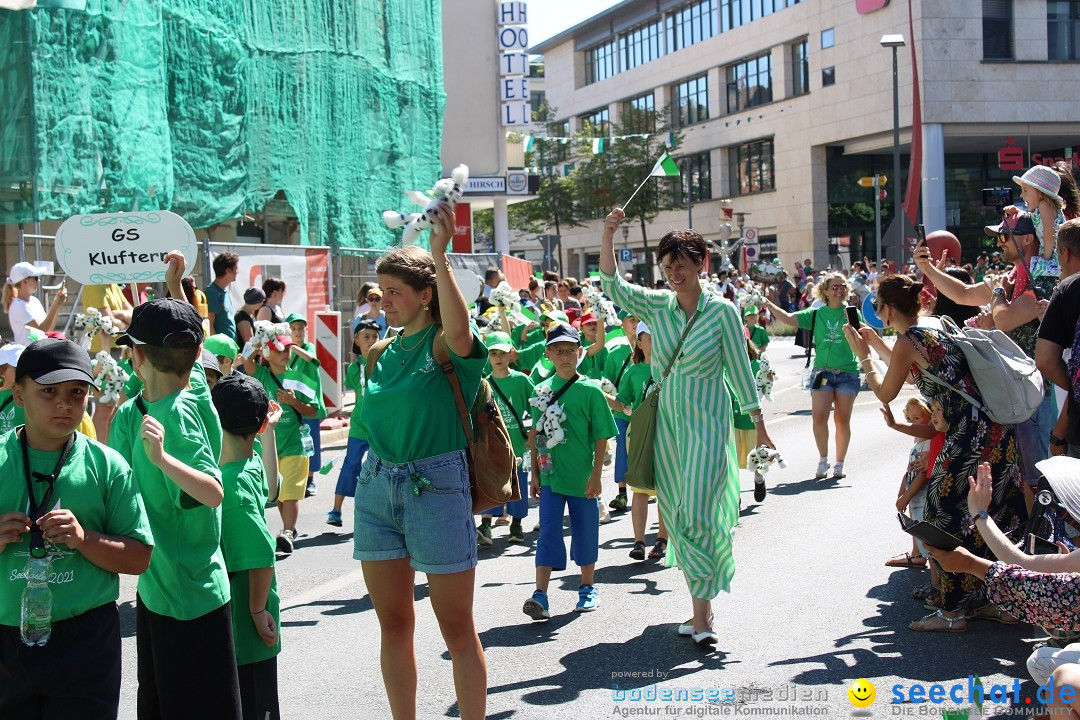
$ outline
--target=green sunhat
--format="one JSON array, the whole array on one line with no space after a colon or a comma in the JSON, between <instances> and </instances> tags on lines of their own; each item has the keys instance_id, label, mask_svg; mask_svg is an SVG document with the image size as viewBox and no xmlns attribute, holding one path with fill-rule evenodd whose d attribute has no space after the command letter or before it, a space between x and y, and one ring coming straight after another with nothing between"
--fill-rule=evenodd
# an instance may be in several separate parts
<instances>
[{"instance_id":1,"label":"green sunhat","mask_svg":"<svg viewBox=\"0 0 1080 720\"><path fill-rule=\"evenodd\" d=\"M752 315L750 314L756 315L760 313L760 311L758 307L754 305L748 305L744 307L742 312L743 316Z\"/></svg>"},{"instance_id":2,"label":"green sunhat","mask_svg":"<svg viewBox=\"0 0 1080 720\"><path fill-rule=\"evenodd\" d=\"M566 324L570 324L569 319L565 312L558 310L552 310L541 315L540 318L541 322L550 321L560 322Z\"/></svg>"},{"instance_id":3,"label":"green sunhat","mask_svg":"<svg viewBox=\"0 0 1080 720\"><path fill-rule=\"evenodd\" d=\"M291 324L294 322L303 322L306 326L308 322L304 316L298 313L294 312L287 317L285 321L287 324Z\"/></svg>"},{"instance_id":4,"label":"green sunhat","mask_svg":"<svg viewBox=\"0 0 1080 720\"><path fill-rule=\"evenodd\" d=\"M494 350L506 352L510 352L514 349L510 337L507 333L501 332L492 332L485 337L484 342L488 350Z\"/></svg>"},{"instance_id":5,"label":"green sunhat","mask_svg":"<svg viewBox=\"0 0 1080 720\"><path fill-rule=\"evenodd\" d=\"M215 356L226 357L235 359L239 353L239 349L237 343L232 338L225 334L215 334L206 338L204 342L204 348L209 351Z\"/></svg>"}]
</instances>

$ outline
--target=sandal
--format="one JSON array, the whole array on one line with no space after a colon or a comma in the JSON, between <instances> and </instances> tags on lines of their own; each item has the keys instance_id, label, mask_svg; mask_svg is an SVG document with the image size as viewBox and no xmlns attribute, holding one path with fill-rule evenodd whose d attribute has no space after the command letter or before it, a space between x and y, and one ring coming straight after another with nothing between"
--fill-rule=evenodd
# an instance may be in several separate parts
<instances>
[{"instance_id":1,"label":"sandal","mask_svg":"<svg viewBox=\"0 0 1080 720\"><path fill-rule=\"evenodd\" d=\"M652 549L647 556L651 559L661 559L665 557L666 553L666 547L668 543L667 539L662 537L658 537Z\"/></svg>"},{"instance_id":2,"label":"sandal","mask_svg":"<svg viewBox=\"0 0 1080 720\"><path fill-rule=\"evenodd\" d=\"M503 516L496 518L494 522L494 526L507 526L511 524L511 520L508 516L504 514Z\"/></svg>"},{"instance_id":3,"label":"sandal","mask_svg":"<svg viewBox=\"0 0 1080 720\"><path fill-rule=\"evenodd\" d=\"M997 606L991 603L984 606L967 615L967 619L988 620L1000 623L1004 625L1013 625L1018 624L1019 620L1011 614Z\"/></svg>"},{"instance_id":4,"label":"sandal","mask_svg":"<svg viewBox=\"0 0 1080 720\"><path fill-rule=\"evenodd\" d=\"M945 616L943 610L939 610L909 624L909 629L922 632L942 632L955 634L966 632L966 618L962 615L952 618ZM937 622L938 619L944 621L944 625ZM960 623L964 623L962 627L955 627Z\"/></svg>"},{"instance_id":5,"label":"sandal","mask_svg":"<svg viewBox=\"0 0 1080 720\"><path fill-rule=\"evenodd\" d=\"M899 555L897 555L885 561L885 566L890 567L901 567L926 568L926 559L919 555L912 555L909 551Z\"/></svg>"},{"instance_id":6,"label":"sandal","mask_svg":"<svg viewBox=\"0 0 1080 720\"><path fill-rule=\"evenodd\" d=\"M940 590L930 583L920 585L913 589L912 594L913 599L920 600L925 600L936 596L940 594Z\"/></svg>"},{"instance_id":7,"label":"sandal","mask_svg":"<svg viewBox=\"0 0 1080 720\"><path fill-rule=\"evenodd\" d=\"M645 560L645 541L636 541L629 555L633 560Z\"/></svg>"}]
</instances>

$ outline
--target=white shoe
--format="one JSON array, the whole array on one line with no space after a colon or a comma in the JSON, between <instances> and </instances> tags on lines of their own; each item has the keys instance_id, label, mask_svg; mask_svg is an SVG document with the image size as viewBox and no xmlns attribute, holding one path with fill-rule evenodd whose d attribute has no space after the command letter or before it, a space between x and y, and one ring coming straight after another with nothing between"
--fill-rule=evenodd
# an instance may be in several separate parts
<instances>
[{"instance_id":1,"label":"white shoe","mask_svg":"<svg viewBox=\"0 0 1080 720\"><path fill-rule=\"evenodd\" d=\"M846 478L846 474L844 471L844 463L835 463L833 470L832 478L839 479Z\"/></svg>"},{"instance_id":2,"label":"white shoe","mask_svg":"<svg viewBox=\"0 0 1080 720\"><path fill-rule=\"evenodd\" d=\"M694 642L701 647L705 647L715 645L718 641L718 636L713 630L707 630L700 633L696 633L691 636Z\"/></svg>"},{"instance_id":3,"label":"white shoe","mask_svg":"<svg viewBox=\"0 0 1080 720\"><path fill-rule=\"evenodd\" d=\"M815 472L815 479L821 479L827 477L829 469L829 463L827 459L824 459L818 462L817 468Z\"/></svg>"},{"instance_id":4,"label":"white shoe","mask_svg":"<svg viewBox=\"0 0 1080 720\"><path fill-rule=\"evenodd\" d=\"M605 506L601 504L599 507L599 520L600 524L608 524L611 520L609 512Z\"/></svg>"}]
</instances>

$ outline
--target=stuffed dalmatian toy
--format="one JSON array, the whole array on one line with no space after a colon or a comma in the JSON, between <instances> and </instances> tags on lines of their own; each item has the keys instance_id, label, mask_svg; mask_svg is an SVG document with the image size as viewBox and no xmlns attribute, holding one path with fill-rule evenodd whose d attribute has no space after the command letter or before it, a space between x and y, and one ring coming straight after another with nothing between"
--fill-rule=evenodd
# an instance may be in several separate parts
<instances>
[{"instance_id":1,"label":"stuffed dalmatian toy","mask_svg":"<svg viewBox=\"0 0 1080 720\"><path fill-rule=\"evenodd\" d=\"M759 396L771 402L772 400L771 393L776 377L776 372L771 369L771 364L766 354L762 354L759 358L759 369L755 378L757 388Z\"/></svg>"},{"instance_id":2,"label":"stuffed dalmatian toy","mask_svg":"<svg viewBox=\"0 0 1080 720\"><path fill-rule=\"evenodd\" d=\"M765 304L765 296L760 286L756 284L751 284L748 290L744 295L742 299L743 308L750 305L761 307Z\"/></svg>"},{"instance_id":3,"label":"stuffed dalmatian toy","mask_svg":"<svg viewBox=\"0 0 1080 720\"><path fill-rule=\"evenodd\" d=\"M111 355L106 351L101 351L96 354L91 364L101 389L101 393L96 400L100 403L110 405L118 403L124 386L130 377Z\"/></svg>"},{"instance_id":4,"label":"stuffed dalmatian toy","mask_svg":"<svg viewBox=\"0 0 1080 720\"><path fill-rule=\"evenodd\" d=\"M772 468L773 464L777 464L781 469L785 469L786 465L779 451L774 450L764 445L762 445L748 453L747 458L747 467L757 476L762 476Z\"/></svg>"},{"instance_id":5,"label":"stuffed dalmatian toy","mask_svg":"<svg viewBox=\"0 0 1080 720\"><path fill-rule=\"evenodd\" d=\"M406 246L415 243L422 231L433 227L434 223L432 219L434 211L440 203L446 203L452 211L462 195L469 176L469 168L462 163L453 169L450 178L439 179L428 193L417 191L406 191L405 195L415 204L424 208L422 212L405 214L390 210L383 212L383 220L390 229L394 229L405 226L401 242Z\"/></svg>"},{"instance_id":6,"label":"stuffed dalmatian toy","mask_svg":"<svg viewBox=\"0 0 1080 720\"><path fill-rule=\"evenodd\" d=\"M503 308L512 324L527 325L532 321L522 313L519 295L506 281L502 281L490 292L489 301L493 306ZM512 328L505 328L504 332L510 332Z\"/></svg>"},{"instance_id":7,"label":"stuffed dalmatian toy","mask_svg":"<svg viewBox=\"0 0 1080 720\"><path fill-rule=\"evenodd\" d=\"M600 290L590 283L586 283L582 288L584 296L597 318L599 322L603 322L607 325L611 325L615 323L617 314L611 301L607 299Z\"/></svg>"},{"instance_id":8,"label":"stuffed dalmatian toy","mask_svg":"<svg viewBox=\"0 0 1080 720\"><path fill-rule=\"evenodd\" d=\"M112 318L108 316L103 316L97 308L90 306L85 314L76 314L73 326L80 345L85 349L89 349L93 337L100 332L107 337L115 336L121 332L119 328L114 326Z\"/></svg>"},{"instance_id":9,"label":"stuffed dalmatian toy","mask_svg":"<svg viewBox=\"0 0 1080 720\"><path fill-rule=\"evenodd\" d=\"M618 390L612 381L605 377L600 380L601 389L606 395L615 396L618 394Z\"/></svg>"},{"instance_id":10,"label":"stuffed dalmatian toy","mask_svg":"<svg viewBox=\"0 0 1080 720\"><path fill-rule=\"evenodd\" d=\"M262 357L269 357L269 341L281 335L289 336L290 329L287 323L274 323L264 320L257 320L253 326L253 334L251 338L246 344L241 354L245 358L251 358L255 352L255 345L262 346Z\"/></svg>"}]
</instances>

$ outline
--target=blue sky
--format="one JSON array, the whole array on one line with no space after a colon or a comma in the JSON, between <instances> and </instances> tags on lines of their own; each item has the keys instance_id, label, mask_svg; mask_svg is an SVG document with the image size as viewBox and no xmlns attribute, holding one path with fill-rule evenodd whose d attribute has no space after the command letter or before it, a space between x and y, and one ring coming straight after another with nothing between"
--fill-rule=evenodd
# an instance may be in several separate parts
<instances>
[{"instance_id":1,"label":"blue sky","mask_svg":"<svg viewBox=\"0 0 1080 720\"><path fill-rule=\"evenodd\" d=\"M530 45L534 45L559 33L618 3L621 0L529 0L527 5L529 37Z\"/></svg>"}]
</instances>

